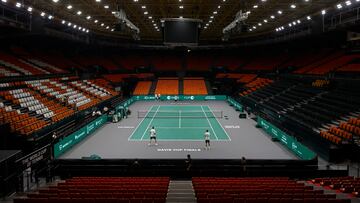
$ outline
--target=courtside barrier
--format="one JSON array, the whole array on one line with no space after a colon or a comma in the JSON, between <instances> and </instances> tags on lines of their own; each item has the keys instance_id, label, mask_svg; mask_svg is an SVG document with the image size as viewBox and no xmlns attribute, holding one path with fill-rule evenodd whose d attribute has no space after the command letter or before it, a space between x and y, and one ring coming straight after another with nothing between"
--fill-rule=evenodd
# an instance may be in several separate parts
<instances>
[{"instance_id":1,"label":"courtside barrier","mask_svg":"<svg viewBox=\"0 0 360 203\"><path fill-rule=\"evenodd\" d=\"M226 100L228 96L224 95L161 95L160 99L163 100L177 100L182 101L186 100L190 101L192 100L196 101L219 100ZM151 100L155 100L155 96L153 95L140 95L138 96L133 96L132 98L136 101L142 101Z\"/></svg>"},{"instance_id":2,"label":"courtside barrier","mask_svg":"<svg viewBox=\"0 0 360 203\"><path fill-rule=\"evenodd\" d=\"M241 111L242 113L243 109L243 106L231 97L228 97L227 100L230 104L234 106L235 109Z\"/></svg>"},{"instance_id":3,"label":"courtside barrier","mask_svg":"<svg viewBox=\"0 0 360 203\"><path fill-rule=\"evenodd\" d=\"M86 137L91 134L97 129L101 127L102 125L106 123L107 119L107 115L103 115L91 122L77 131L71 134L58 142L54 145L54 157L57 158L75 145L81 141Z\"/></svg>"},{"instance_id":4,"label":"courtside barrier","mask_svg":"<svg viewBox=\"0 0 360 203\"><path fill-rule=\"evenodd\" d=\"M276 127L269 122L258 116L257 118L258 124L261 128L271 136L278 139L281 143L289 149L296 155L302 159L305 160L311 160L315 158L316 154L305 146L299 142L293 137L288 135L287 134Z\"/></svg>"}]
</instances>

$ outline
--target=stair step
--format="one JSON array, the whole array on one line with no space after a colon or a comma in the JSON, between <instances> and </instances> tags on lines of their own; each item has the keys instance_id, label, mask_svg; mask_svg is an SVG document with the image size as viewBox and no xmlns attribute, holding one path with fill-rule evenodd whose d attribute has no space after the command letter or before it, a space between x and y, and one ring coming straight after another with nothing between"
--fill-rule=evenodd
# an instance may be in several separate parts
<instances>
[{"instance_id":1,"label":"stair step","mask_svg":"<svg viewBox=\"0 0 360 203\"><path fill-rule=\"evenodd\" d=\"M173 184L186 184L184 183L192 185L192 181L183 180L181 181L170 181L170 185Z\"/></svg>"},{"instance_id":2,"label":"stair step","mask_svg":"<svg viewBox=\"0 0 360 203\"><path fill-rule=\"evenodd\" d=\"M173 188L169 188L168 192L171 193L169 192L174 193L193 193L193 189L192 188L190 189L183 189Z\"/></svg>"},{"instance_id":3,"label":"stair step","mask_svg":"<svg viewBox=\"0 0 360 203\"><path fill-rule=\"evenodd\" d=\"M168 186L168 191L166 201L166 203L194 203L198 202L196 200L195 193L193 188L192 181L170 181L169 188Z\"/></svg>"},{"instance_id":4,"label":"stair step","mask_svg":"<svg viewBox=\"0 0 360 203\"><path fill-rule=\"evenodd\" d=\"M183 198L188 199L186 198L193 199L194 199L194 193L169 193L167 196L167 198Z\"/></svg>"},{"instance_id":5,"label":"stair step","mask_svg":"<svg viewBox=\"0 0 360 203\"><path fill-rule=\"evenodd\" d=\"M190 183L170 183L170 185L185 185L192 186L192 184Z\"/></svg>"},{"instance_id":6,"label":"stair step","mask_svg":"<svg viewBox=\"0 0 360 203\"><path fill-rule=\"evenodd\" d=\"M165 203L184 203L182 202L187 203L195 203L197 202L196 199L170 199L165 201L167 202Z\"/></svg>"},{"instance_id":7,"label":"stair step","mask_svg":"<svg viewBox=\"0 0 360 203\"><path fill-rule=\"evenodd\" d=\"M192 189L192 186L184 185L180 185L176 186L169 186L169 189Z\"/></svg>"}]
</instances>

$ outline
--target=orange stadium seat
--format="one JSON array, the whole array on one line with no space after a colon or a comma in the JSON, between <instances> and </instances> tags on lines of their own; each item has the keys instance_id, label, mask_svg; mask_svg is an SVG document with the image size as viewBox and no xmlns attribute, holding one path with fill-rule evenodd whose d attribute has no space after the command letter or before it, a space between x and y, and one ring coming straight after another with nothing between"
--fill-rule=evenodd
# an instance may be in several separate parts
<instances>
[{"instance_id":1,"label":"orange stadium seat","mask_svg":"<svg viewBox=\"0 0 360 203\"><path fill-rule=\"evenodd\" d=\"M150 81L139 81L137 84L133 94L136 95L148 95L149 93L150 88L152 84L152 82Z\"/></svg>"},{"instance_id":2,"label":"orange stadium seat","mask_svg":"<svg viewBox=\"0 0 360 203\"><path fill-rule=\"evenodd\" d=\"M183 86L184 90L183 91L184 95L206 95L208 94L206 85L204 80L202 78L201 80L197 79L197 80L186 79L182 82L184 82Z\"/></svg>"},{"instance_id":3,"label":"orange stadium seat","mask_svg":"<svg viewBox=\"0 0 360 203\"><path fill-rule=\"evenodd\" d=\"M45 79L22 82L17 82L7 83L7 87L12 87L13 89L9 91L0 91L0 95L8 105L6 107L3 103L0 109L0 124L9 123L12 131L25 135L29 135L45 127L75 114L78 109L80 111L96 105L102 100L105 100L117 95L118 93L112 90L107 81L103 79L85 80L82 81L76 80L66 84L59 79ZM19 107L27 111L20 111ZM62 97L67 98L65 102ZM24 84L28 88L23 88ZM14 109L13 106L19 106ZM21 88L17 88L19 85Z\"/></svg>"},{"instance_id":4,"label":"orange stadium seat","mask_svg":"<svg viewBox=\"0 0 360 203\"><path fill-rule=\"evenodd\" d=\"M156 94L167 95L178 95L179 93L179 83L178 79L159 79L157 82L157 84L155 92Z\"/></svg>"}]
</instances>

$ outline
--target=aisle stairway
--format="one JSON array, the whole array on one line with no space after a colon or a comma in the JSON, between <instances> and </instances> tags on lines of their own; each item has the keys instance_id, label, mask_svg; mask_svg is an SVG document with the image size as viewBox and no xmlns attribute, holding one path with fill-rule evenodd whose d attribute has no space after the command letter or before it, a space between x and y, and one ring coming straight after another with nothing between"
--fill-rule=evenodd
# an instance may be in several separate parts
<instances>
[{"instance_id":1,"label":"aisle stairway","mask_svg":"<svg viewBox=\"0 0 360 203\"><path fill-rule=\"evenodd\" d=\"M194 203L198 202L196 200L195 193L193 188L192 181L177 181L171 180L173 181L170 181L169 187L167 195L166 203Z\"/></svg>"},{"instance_id":2,"label":"aisle stairway","mask_svg":"<svg viewBox=\"0 0 360 203\"><path fill-rule=\"evenodd\" d=\"M183 95L184 93L184 83L183 79L179 79L179 95Z\"/></svg>"},{"instance_id":3,"label":"aisle stairway","mask_svg":"<svg viewBox=\"0 0 360 203\"><path fill-rule=\"evenodd\" d=\"M351 203L360 203L360 199L350 195L351 194L337 192L336 190L327 189L327 188L317 185L307 181L298 181L299 183L303 183L307 186L313 186L315 190L323 190L324 192L324 194L336 194L336 198L339 199L350 199L351 201Z\"/></svg>"},{"instance_id":4,"label":"aisle stairway","mask_svg":"<svg viewBox=\"0 0 360 203\"><path fill-rule=\"evenodd\" d=\"M154 80L152 83L152 84L149 91L149 95L154 95L155 93L157 82L157 80Z\"/></svg>"},{"instance_id":5,"label":"aisle stairway","mask_svg":"<svg viewBox=\"0 0 360 203\"><path fill-rule=\"evenodd\" d=\"M205 80L206 88L207 86L207 91L208 95L213 95L213 93L211 85L209 81L207 80Z\"/></svg>"}]
</instances>

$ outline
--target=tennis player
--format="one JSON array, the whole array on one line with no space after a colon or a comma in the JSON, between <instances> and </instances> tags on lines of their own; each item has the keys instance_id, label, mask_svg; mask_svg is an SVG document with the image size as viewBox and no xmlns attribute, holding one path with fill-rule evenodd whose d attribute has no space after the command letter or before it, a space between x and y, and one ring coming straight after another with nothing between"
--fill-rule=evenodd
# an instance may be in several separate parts
<instances>
[{"instance_id":1,"label":"tennis player","mask_svg":"<svg viewBox=\"0 0 360 203\"><path fill-rule=\"evenodd\" d=\"M206 150L210 150L210 133L207 129L204 134L205 142L205 148Z\"/></svg>"},{"instance_id":2,"label":"tennis player","mask_svg":"<svg viewBox=\"0 0 360 203\"><path fill-rule=\"evenodd\" d=\"M152 140L156 141L155 142L155 145L159 145L157 143L156 135L156 131L153 125L152 128L150 130L150 141L148 145L151 145Z\"/></svg>"}]
</instances>

